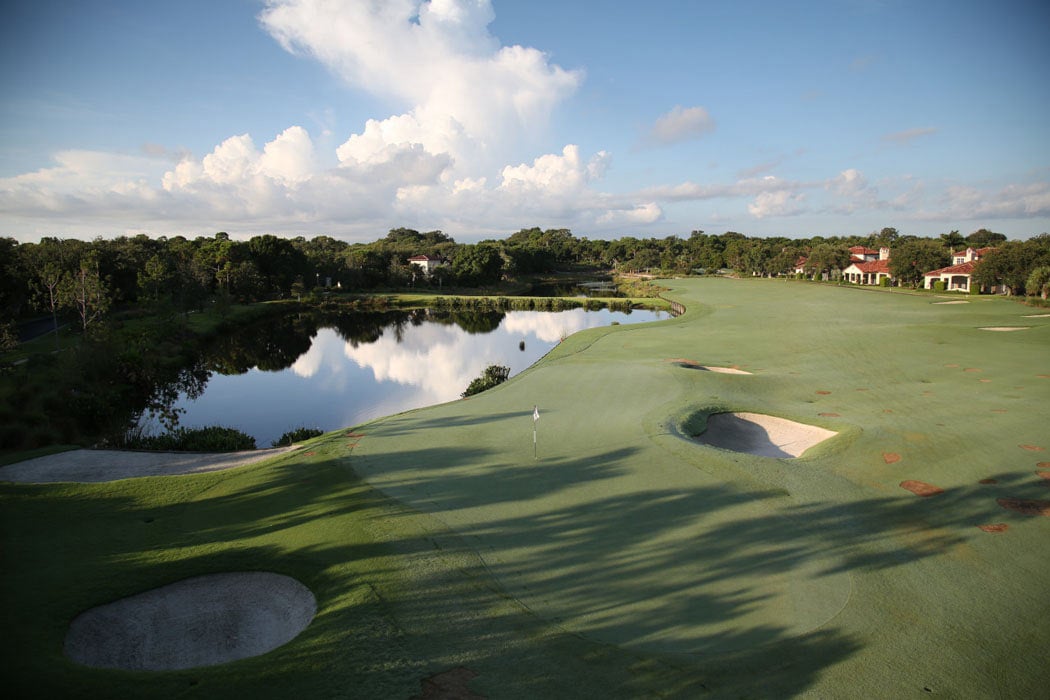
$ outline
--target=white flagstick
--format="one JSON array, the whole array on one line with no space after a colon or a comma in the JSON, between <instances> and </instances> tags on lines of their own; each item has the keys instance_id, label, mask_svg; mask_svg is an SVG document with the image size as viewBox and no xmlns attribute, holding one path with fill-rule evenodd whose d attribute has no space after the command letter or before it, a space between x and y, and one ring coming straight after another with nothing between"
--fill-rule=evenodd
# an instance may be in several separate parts
<instances>
[{"instance_id":1,"label":"white flagstick","mask_svg":"<svg viewBox=\"0 0 1050 700\"><path fill-rule=\"evenodd\" d=\"M539 415L538 406L534 406L533 418L534 422L534 459L538 459L537 436L537 431L536 426L538 421Z\"/></svg>"}]
</instances>

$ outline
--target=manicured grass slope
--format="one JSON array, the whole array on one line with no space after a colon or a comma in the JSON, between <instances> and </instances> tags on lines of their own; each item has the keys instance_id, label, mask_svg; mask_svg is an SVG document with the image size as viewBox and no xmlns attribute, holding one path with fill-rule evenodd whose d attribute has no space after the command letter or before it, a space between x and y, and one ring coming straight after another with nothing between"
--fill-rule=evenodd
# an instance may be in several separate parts
<instances>
[{"instance_id":1,"label":"manicured grass slope","mask_svg":"<svg viewBox=\"0 0 1050 700\"><path fill-rule=\"evenodd\" d=\"M16 690L68 695L288 696L410 697L425 676L462 665L478 673L470 688L491 697L754 696L892 697L933 693L959 697L1032 696L1050 684L1050 671L1039 660L1050 635L1039 621L1050 612L1050 564L1044 556L1050 519L1003 510L996 498L1050 499L1037 463L1050 459L1047 426L1050 383L1050 319L1024 319L1025 307L1000 299L971 298L968 305L935 305L936 297L876 293L778 281L689 280L671 283L690 312L667 323L588 330L564 341L540 364L500 387L467 400L403 414L318 439L282 461L225 473L90 486L3 486L3 596L6 656ZM297 640L265 656L216 668L168 674L130 674L80 669L61 657L61 642L68 619L85 608L193 574L259 568L295 576L318 596L319 617ZM693 444L683 430L713 410L756 411L831 428L840 434L798 459L775 461ZM681 366L675 359L748 370L751 376L718 374ZM904 480L926 481L944 492L924 499L898 486ZM538 459L534 459L532 405L540 405ZM981 332L980 326L1033 327L1012 333ZM990 534L977 526L1002 523L1010 529Z\"/></svg>"}]
</instances>

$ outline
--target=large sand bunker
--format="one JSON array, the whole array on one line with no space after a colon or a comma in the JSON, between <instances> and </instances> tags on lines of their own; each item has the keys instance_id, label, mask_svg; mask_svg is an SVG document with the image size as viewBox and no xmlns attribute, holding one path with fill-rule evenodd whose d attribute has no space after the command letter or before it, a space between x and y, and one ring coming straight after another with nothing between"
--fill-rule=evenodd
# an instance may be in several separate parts
<instances>
[{"instance_id":1,"label":"large sand bunker","mask_svg":"<svg viewBox=\"0 0 1050 700\"><path fill-rule=\"evenodd\" d=\"M202 473L228 469L249 464L287 452L299 446L225 453L158 452L84 449L64 452L28 460L0 468L0 480L22 483L47 483L68 482L93 483L148 476L165 476Z\"/></svg>"},{"instance_id":2,"label":"large sand bunker","mask_svg":"<svg viewBox=\"0 0 1050 700\"><path fill-rule=\"evenodd\" d=\"M74 661L91 667L133 670L163 671L214 665L263 654L289 642L308 625L316 613L316 601L311 591L294 579L280 574L264 572L232 572L194 577L90 609L72 620L65 642L65 654Z\"/></svg>"},{"instance_id":3,"label":"large sand bunker","mask_svg":"<svg viewBox=\"0 0 1050 700\"><path fill-rule=\"evenodd\" d=\"M781 458L793 458L801 456L808 449L838 433L830 430L777 417L749 412L715 413L708 417L706 431L694 437L699 442L719 448L761 456Z\"/></svg>"}]
</instances>

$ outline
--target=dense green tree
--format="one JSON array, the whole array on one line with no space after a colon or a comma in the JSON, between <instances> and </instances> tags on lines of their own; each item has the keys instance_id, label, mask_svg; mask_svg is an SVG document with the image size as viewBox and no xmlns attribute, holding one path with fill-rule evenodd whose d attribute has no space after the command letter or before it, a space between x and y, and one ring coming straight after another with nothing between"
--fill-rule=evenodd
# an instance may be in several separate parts
<instances>
[{"instance_id":1,"label":"dense green tree","mask_svg":"<svg viewBox=\"0 0 1050 700\"><path fill-rule=\"evenodd\" d=\"M918 287L923 285L925 273L948 265L950 261L949 251L942 242L931 239L916 239L901 242L893 249L889 264L890 273L900 284Z\"/></svg>"},{"instance_id":2,"label":"dense green tree","mask_svg":"<svg viewBox=\"0 0 1050 700\"><path fill-rule=\"evenodd\" d=\"M349 246L346 242L337 240L328 236L319 236L302 243L298 246L305 256L309 267L313 270L312 276L308 273L304 279L304 283L308 286L325 286L330 282L333 287L342 282L342 274L345 270L345 251Z\"/></svg>"},{"instance_id":3,"label":"dense green tree","mask_svg":"<svg viewBox=\"0 0 1050 700\"><path fill-rule=\"evenodd\" d=\"M821 243L813 247L808 254L804 268L808 274L817 277L825 275L831 276L836 270L841 271L850 265L850 255L847 245L838 243Z\"/></svg>"},{"instance_id":4,"label":"dense green tree","mask_svg":"<svg viewBox=\"0 0 1050 700\"><path fill-rule=\"evenodd\" d=\"M138 297L140 301L157 305L166 297L170 287L171 273L163 257L158 254L153 254L139 270L137 277L138 287Z\"/></svg>"},{"instance_id":5,"label":"dense green tree","mask_svg":"<svg viewBox=\"0 0 1050 700\"><path fill-rule=\"evenodd\" d=\"M1045 301L1050 295L1050 265L1043 265L1032 269L1025 286L1027 295L1040 295Z\"/></svg>"},{"instance_id":6,"label":"dense green tree","mask_svg":"<svg viewBox=\"0 0 1050 700\"><path fill-rule=\"evenodd\" d=\"M0 321L12 319L19 317L28 302L29 292L32 281L31 271L25 260L26 256L16 240L12 238L0 238Z\"/></svg>"},{"instance_id":7,"label":"dense green tree","mask_svg":"<svg viewBox=\"0 0 1050 700\"><path fill-rule=\"evenodd\" d=\"M687 245L693 268L702 268L706 270L717 270L725 266L725 261L723 253L725 244L719 237L708 235L701 231L693 231L688 240Z\"/></svg>"},{"instance_id":8,"label":"dense green tree","mask_svg":"<svg viewBox=\"0 0 1050 700\"><path fill-rule=\"evenodd\" d=\"M897 229L892 227L884 227L877 233L873 233L869 238L869 245L873 248L888 247L893 248L900 239L900 235Z\"/></svg>"},{"instance_id":9,"label":"dense green tree","mask_svg":"<svg viewBox=\"0 0 1050 700\"><path fill-rule=\"evenodd\" d=\"M248 260L235 263L226 263L223 268L222 274L225 280L226 290L234 299L247 302L260 300L267 294L268 286L266 281L253 261Z\"/></svg>"},{"instance_id":10,"label":"dense green tree","mask_svg":"<svg viewBox=\"0 0 1050 700\"><path fill-rule=\"evenodd\" d=\"M493 244L480 243L475 245L463 245L458 248L452 260L452 274L457 283L469 286L479 286L492 285L498 283L502 275L503 259L498 248Z\"/></svg>"},{"instance_id":11,"label":"dense green tree","mask_svg":"<svg viewBox=\"0 0 1050 700\"><path fill-rule=\"evenodd\" d=\"M98 254L101 274L107 280L114 304L130 304L136 302L139 291L139 273L149 259L155 255L163 255L167 245L167 239L154 239L142 234L131 237L121 236L111 240L97 239L92 243L92 249Z\"/></svg>"},{"instance_id":12,"label":"dense green tree","mask_svg":"<svg viewBox=\"0 0 1050 700\"><path fill-rule=\"evenodd\" d=\"M293 282L299 277L304 277L311 272L305 255L287 239L271 235L252 237L248 242L249 257L254 262L270 293L279 298L288 293Z\"/></svg>"},{"instance_id":13,"label":"dense green tree","mask_svg":"<svg viewBox=\"0 0 1050 700\"><path fill-rule=\"evenodd\" d=\"M242 262L247 259L247 246L231 240L226 232L219 232L212 238L196 238L194 256L197 266L206 270L211 278L207 285L210 289L217 288L229 292L231 288L231 277L237 263Z\"/></svg>"},{"instance_id":14,"label":"dense green tree","mask_svg":"<svg viewBox=\"0 0 1050 700\"><path fill-rule=\"evenodd\" d=\"M1003 234L993 232L982 228L966 236L965 240L968 245L975 248L991 247L1007 241L1007 237Z\"/></svg>"},{"instance_id":15,"label":"dense green tree","mask_svg":"<svg viewBox=\"0 0 1050 700\"><path fill-rule=\"evenodd\" d=\"M1026 241L1007 241L986 254L978 263L973 274L973 279L983 286L1004 285L1010 294L1017 295L1025 294L1026 285L1033 270L1044 265L1050 265L1050 236L1045 234Z\"/></svg>"}]
</instances>

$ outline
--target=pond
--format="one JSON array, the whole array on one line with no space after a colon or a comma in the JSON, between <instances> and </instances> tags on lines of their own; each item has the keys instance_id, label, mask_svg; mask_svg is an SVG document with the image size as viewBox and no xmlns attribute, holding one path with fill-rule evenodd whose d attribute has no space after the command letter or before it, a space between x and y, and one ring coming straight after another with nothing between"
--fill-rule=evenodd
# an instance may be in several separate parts
<instances>
[{"instance_id":1,"label":"pond","mask_svg":"<svg viewBox=\"0 0 1050 700\"><path fill-rule=\"evenodd\" d=\"M473 312L418 310L408 312L358 313L327 317L308 315L275 319L224 338L207 352L203 366L212 374L196 399L180 393L175 405L183 411L179 424L188 427L215 425L236 428L254 437L258 447L268 447L286 432L302 426L327 431L358 424L370 419L458 399L469 383L491 364L508 366L512 377L536 362L566 337L585 328L668 319L668 312L640 310L625 312L572 310L556 312L517 311ZM159 433L160 427L147 416L144 420L147 428Z\"/></svg>"}]
</instances>

